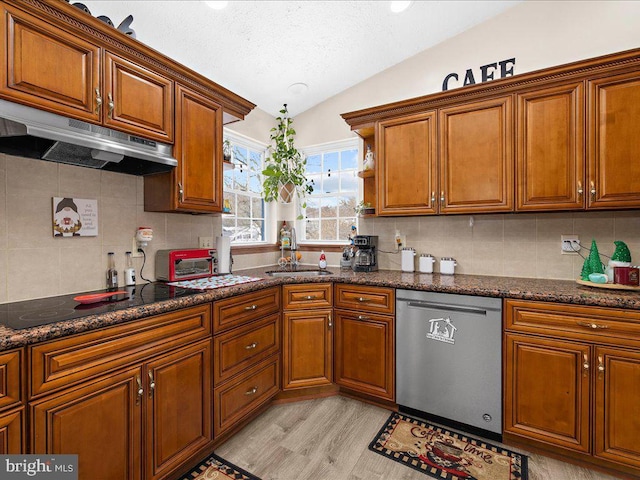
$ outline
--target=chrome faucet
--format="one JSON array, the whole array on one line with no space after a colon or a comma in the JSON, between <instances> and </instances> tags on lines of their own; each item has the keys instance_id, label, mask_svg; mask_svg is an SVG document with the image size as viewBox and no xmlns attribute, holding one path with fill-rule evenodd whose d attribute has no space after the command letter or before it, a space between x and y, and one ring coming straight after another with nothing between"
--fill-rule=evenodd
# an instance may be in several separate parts
<instances>
[{"instance_id":1,"label":"chrome faucet","mask_svg":"<svg viewBox=\"0 0 640 480\"><path fill-rule=\"evenodd\" d=\"M291 270L297 270L298 262L296 254L297 250L298 250L296 236L296 232L293 226L290 231L290 239L291 261Z\"/></svg>"}]
</instances>

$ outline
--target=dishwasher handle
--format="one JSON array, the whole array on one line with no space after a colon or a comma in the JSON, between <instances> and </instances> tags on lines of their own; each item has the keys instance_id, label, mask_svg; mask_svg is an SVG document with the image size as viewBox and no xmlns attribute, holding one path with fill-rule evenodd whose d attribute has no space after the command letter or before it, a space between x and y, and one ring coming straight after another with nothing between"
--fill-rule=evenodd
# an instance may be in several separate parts
<instances>
[{"instance_id":1,"label":"dishwasher handle","mask_svg":"<svg viewBox=\"0 0 640 480\"><path fill-rule=\"evenodd\" d=\"M452 305L422 302L414 301L407 302L408 306L412 307L439 310L443 310L447 311L467 313L471 314L484 315L486 316L487 310L482 308L462 306L458 305Z\"/></svg>"}]
</instances>

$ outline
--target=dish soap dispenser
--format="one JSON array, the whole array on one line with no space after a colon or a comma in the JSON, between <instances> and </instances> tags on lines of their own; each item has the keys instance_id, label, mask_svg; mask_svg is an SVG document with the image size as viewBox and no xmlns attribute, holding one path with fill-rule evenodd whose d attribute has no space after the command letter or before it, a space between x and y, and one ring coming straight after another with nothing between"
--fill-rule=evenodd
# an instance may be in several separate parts
<instances>
[{"instance_id":1,"label":"dish soap dispenser","mask_svg":"<svg viewBox=\"0 0 640 480\"><path fill-rule=\"evenodd\" d=\"M280 238L281 248L287 249L290 248L291 243L289 230L287 226L286 221L283 221L283 224L280 231Z\"/></svg>"},{"instance_id":2,"label":"dish soap dispenser","mask_svg":"<svg viewBox=\"0 0 640 480\"><path fill-rule=\"evenodd\" d=\"M322 249L318 265L321 270L325 270L327 266L327 263L325 254L323 250Z\"/></svg>"},{"instance_id":3,"label":"dish soap dispenser","mask_svg":"<svg viewBox=\"0 0 640 480\"><path fill-rule=\"evenodd\" d=\"M135 275L135 270L133 266L132 256L130 250L125 253L126 257L126 267L124 271L125 282L125 286L131 286L135 285L136 280Z\"/></svg>"}]
</instances>

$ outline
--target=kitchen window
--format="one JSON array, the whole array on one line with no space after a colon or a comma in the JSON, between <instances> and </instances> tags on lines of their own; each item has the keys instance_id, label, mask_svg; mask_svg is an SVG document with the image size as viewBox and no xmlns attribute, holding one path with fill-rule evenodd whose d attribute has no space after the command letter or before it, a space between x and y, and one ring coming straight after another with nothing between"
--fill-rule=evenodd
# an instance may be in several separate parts
<instances>
[{"instance_id":1,"label":"kitchen window","mask_svg":"<svg viewBox=\"0 0 640 480\"><path fill-rule=\"evenodd\" d=\"M230 131L225 130L224 138L230 141L232 148L232 165L225 165L223 185L224 195L222 222L222 235L231 237L232 245L263 243L267 242L266 233L266 223L268 219L267 209L262 196L262 173L267 146L249 138Z\"/></svg>"},{"instance_id":2,"label":"kitchen window","mask_svg":"<svg viewBox=\"0 0 640 480\"><path fill-rule=\"evenodd\" d=\"M305 148L304 150L307 160L306 170L308 179L313 182L314 192L307 197L306 207L301 225L302 237L305 242L312 243L347 243L352 226L357 226L357 216L355 210L358 197L358 142L356 138Z\"/></svg>"}]
</instances>

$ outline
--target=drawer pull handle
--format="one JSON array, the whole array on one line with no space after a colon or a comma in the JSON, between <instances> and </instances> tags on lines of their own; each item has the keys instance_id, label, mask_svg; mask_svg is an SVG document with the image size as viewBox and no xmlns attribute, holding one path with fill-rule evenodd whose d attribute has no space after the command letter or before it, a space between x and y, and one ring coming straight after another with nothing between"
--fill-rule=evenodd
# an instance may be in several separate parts
<instances>
[{"instance_id":1,"label":"drawer pull handle","mask_svg":"<svg viewBox=\"0 0 640 480\"><path fill-rule=\"evenodd\" d=\"M96 96L95 103L96 103L95 112L97 114L98 114L101 108L103 101L100 92L98 88L95 89Z\"/></svg>"},{"instance_id":2,"label":"drawer pull handle","mask_svg":"<svg viewBox=\"0 0 640 480\"><path fill-rule=\"evenodd\" d=\"M579 180L578 183L578 187L577 191L578 195L582 196L584 192L582 185L582 184Z\"/></svg>"},{"instance_id":3,"label":"drawer pull handle","mask_svg":"<svg viewBox=\"0 0 640 480\"><path fill-rule=\"evenodd\" d=\"M368 298L364 297L359 297L358 300L358 302L363 303L367 302L371 302L372 300Z\"/></svg>"},{"instance_id":4,"label":"drawer pull handle","mask_svg":"<svg viewBox=\"0 0 640 480\"><path fill-rule=\"evenodd\" d=\"M358 315L357 319L360 320L369 320L370 317L362 315Z\"/></svg>"},{"instance_id":5,"label":"drawer pull handle","mask_svg":"<svg viewBox=\"0 0 640 480\"><path fill-rule=\"evenodd\" d=\"M155 382L153 377L153 373L150 371L149 370L148 374L150 382L149 387L150 388L149 393L150 398L153 394L153 393L155 386Z\"/></svg>"},{"instance_id":6,"label":"drawer pull handle","mask_svg":"<svg viewBox=\"0 0 640 480\"><path fill-rule=\"evenodd\" d=\"M245 346L245 349L248 350L255 349L258 345L258 343L256 342L254 342L250 344Z\"/></svg>"},{"instance_id":7,"label":"drawer pull handle","mask_svg":"<svg viewBox=\"0 0 640 480\"><path fill-rule=\"evenodd\" d=\"M245 392L245 395L250 396L248 395L253 395L258 392L258 387L256 386Z\"/></svg>"},{"instance_id":8,"label":"drawer pull handle","mask_svg":"<svg viewBox=\"0 0 640 480\"><path fill-rule=\"evenodd\" d=\"M331 329L333 325L332 315L330 313L328 316L328 328Z\"/></svg>"},{"instance_id":9,"label":"drawer pull handle","mask_svg":"<svg viewBox=\"0 0 640 480\"><path fill-rule=\"evenodd\" d=\"M111 93L108 93L108 116L111 120L113 118L114 104L113 98Z\"/></svg>"},{"instance_id":10,"label":"drawer pull handle","mask_svg":"<svg viewBox=\"0 0 640 480\"><path fill-rule=\"evenodd\" d=\"M595 185L593 181L591 181L590 184L590 192L592 199L596 199L595 198L597 191L595 187Z\"/></svg>"},{"instance_id":11,"label":"drawer pull handle","mask_svg":"<svg viewBox=\"0 0 640 480\"><path fill-rule=\"evenodd\" d=\"M577 322L577 325L588 328L593 329L606 329L610 327L607 325L599 325L595 323L579 322Z\"/></svg>"},{"instance_id":12,"label":"drawer pull handle","mask_svg":"<svg viewBox=\"0 0 640 480\"><path fill-rule=\"evenodd\" d=\"M306 296L306 300L314 300L318 298L319 297L308 295Z\"/></svg>"},{"instance_id":13,"label":"drawer pull handle","mask_svg":"<svg viewBox=\"0 0 640 480\"><path fill-rule=\"evenodd\" d=\"M243 309L246 311L249 311L256 310L258 306L255 304L250 305L252 306L247 306Z\"/></svg>"}]
</instances>

